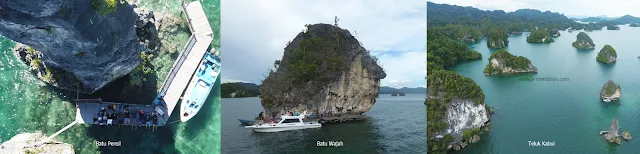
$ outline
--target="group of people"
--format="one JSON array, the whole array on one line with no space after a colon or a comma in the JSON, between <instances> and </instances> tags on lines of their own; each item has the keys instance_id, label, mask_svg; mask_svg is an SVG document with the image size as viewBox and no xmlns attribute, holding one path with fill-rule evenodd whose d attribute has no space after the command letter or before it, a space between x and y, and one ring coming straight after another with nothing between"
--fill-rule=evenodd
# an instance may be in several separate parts
<instances>
[{"instance_id":1,"label":"group of people","mask_svg":"<svg viewBox=\"0 0 640 154\"><path fill-rule=\"evenodd\" d=\"M132 109L132 107L127 105L122 105L121 110L118 110L118 106L115 104L111 104L106 107L102 107L93 120L95 122L92 124L103 125L117 125L120 129L124 125L131 125L132 129L137 129L139 125L144 125L146 129L152 129L153 132L156 128L157 130L158 122L158 114L154 109L150 112L146 112L136 107L136 109Z\"/></svg>"},{"instance_id":2,"label":"group of people","mask_svg":"<svg viewBox=\"0 0 640 154\"><path fill-rule=\"evenodd\" d=\"M273 112L272 113L270 117L263 117L264 112L260 112L256 120L262 121L264 123L277 123L276 114L277 113ZM314 114L313 112L309 112L309 114L305 115L304 119L318 119L322 118L323 114ZM294 111L288 111L289 114L287 115L292 116L297 116L299 115L298 112ZM286 114L281 114L281 116L284 116ZM316 109L316 113L318 112Z\"/></svg>"}]
</instances>

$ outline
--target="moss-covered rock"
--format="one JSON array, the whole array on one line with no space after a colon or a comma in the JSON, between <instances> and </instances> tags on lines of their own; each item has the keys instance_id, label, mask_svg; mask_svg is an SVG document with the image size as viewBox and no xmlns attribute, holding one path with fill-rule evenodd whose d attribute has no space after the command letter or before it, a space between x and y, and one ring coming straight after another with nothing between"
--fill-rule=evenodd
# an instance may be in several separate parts
<instances>
[{"instance_id":1,"label":"moss-covered rock","mask_svg":"<svg viewBox=\"0 0 640 154\"><path fill-rule=\"evenodd\" d=\"M572 46L579 49L593 49L595 46L592 39L585 33L584 32L580 32L577 36L577 40L576 41L572 43Z\"/></svg>"},{"instance_id":2,"label":"moss-covered rock","mask_svg":"<svg viewBox=\"0 0 640 154\"><path fill-rule=\"evenodd\" d=\"M600 51L597 56L596 59L597 61L605 63L610 64L615 62L617 58L617 54L615 50L609 45L605 45Z\"/></svg>"},{"instance_id":3,"label":"moss-covered rock","mask_svg":"<svg viewBox=\"0 0 640 154\"><path fill-rule=\"evenodd\" d=\"M530 33L530 35L528 36L526 41L529 43L549 43L554 42L553 38L550 37L550 33L546 30L541 29L537 29Z\"/></svg>"},{"instance_id":4,"label":"moss-covered rock","mask_svg":"<svg viewBox=\"0 0 640 154\"><path fill-rule=\"evenodd\" d=\"M506 51L507 50L502 49L502 50L497 51L492 54L489 59L489 64L485 67L484 72L485 75L508 74L517 73L537 72L537 68L531 64L530 60L522 56L515 56Z\"/></svg>"}]
</instances>

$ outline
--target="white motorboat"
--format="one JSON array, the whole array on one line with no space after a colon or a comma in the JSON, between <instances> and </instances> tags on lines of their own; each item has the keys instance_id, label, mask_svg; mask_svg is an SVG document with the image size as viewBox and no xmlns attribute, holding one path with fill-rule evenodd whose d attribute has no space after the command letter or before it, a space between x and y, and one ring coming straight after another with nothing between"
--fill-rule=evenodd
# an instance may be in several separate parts
<instances>
[{"instance_id":1,"label":"white motorboat","mask_svg":"<svg viewBox=\"0 0 640 154\"><path fill-rule=\"evenodd\" d=\"M301 114L301 115L296 116L292 116L284 115L286 116L281 116L279 122L277 123L261 123L255 124L251 126L245 126L245 128L251 128L256 132L277 132L291 130L303 129L312 128L320 128L322 125L316 121L308 122L304 122L303 120L306 114L306 111Z\"/></svg>"},{"instance_id":2,"label":"white motorboat","mask_svg":"<svg viewBox=\"0 0 640 154\"><path fill-rule=\"evenodd\" d=\"M207 99L210 92L214 86L215 82L218 77L220 70L221 63L218 56L212 54L206 53L196 73L192 78L188 86L183 99L181 103L180 113L181 113L180 119L182 122L186 122L197 114Z\"/></svg>"}]
</instances>

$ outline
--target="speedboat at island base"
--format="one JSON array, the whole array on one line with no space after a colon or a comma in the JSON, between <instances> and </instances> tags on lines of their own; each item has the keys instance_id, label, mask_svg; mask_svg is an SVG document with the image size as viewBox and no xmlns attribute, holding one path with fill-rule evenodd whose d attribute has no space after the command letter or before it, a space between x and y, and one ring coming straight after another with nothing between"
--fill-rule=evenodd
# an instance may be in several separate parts
<instances>
[{"instance_id":1,"label":"speedboat at island base","mask_svg":"<svg viewBox=\"0 0 640 154\"><path fill-rule=\"evenodd\" d=\"M306 110L303 114L296 116L291 116L285 115L280 117L280 121L277 123L263 123L255 124L251 126L245 126L245 128L251 128L256 132L277 132L290 130L294 130L312 128L320 128L322 125L316 121L310 122L304 122L303 120L306 114Z\"/></svg>"},{"instance_id":2,"label":"speedboat at island base","mask_svg":"<svg viewBox=\"0 0 640 154\"><path fill-rule=\"evenodd\" d=\"M206 53L195 75L191 79L183 98L181 102L180 115L180 119L182 122L186 122L197 114L202 107L206 100L210 92L214 86L215 82L218 77L220 70L221 63L219 57L209 53Z\"/></svg>"}]
</instances>

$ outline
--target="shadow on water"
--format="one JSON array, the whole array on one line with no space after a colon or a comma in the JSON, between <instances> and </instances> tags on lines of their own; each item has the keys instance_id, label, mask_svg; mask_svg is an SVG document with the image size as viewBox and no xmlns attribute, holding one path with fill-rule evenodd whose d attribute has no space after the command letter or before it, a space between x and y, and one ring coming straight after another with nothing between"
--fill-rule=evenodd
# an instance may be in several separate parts
<instances>
[{"instance_id":1,"label":"shadow on water","mask_svg":"<svg viewBox=\"0 0 640 154\"><path fill-rule=\"evenodd\" d=\"M147 80L140 86L135 86L130 83L130 75L127 75L116 80L103 87L103 88L88 96L90 98L101 98L107 102L113 102L135 104L151 104L151 103L157 94L157 89L159 88L156 83L164 81L158 81L157 72L153 71L154 72L144 75L144 78Z\"/></svg>"},{"instance_id":2,"label":"shadow on water","mask_svg":"<svg viewBox=\"0 0 640 154\"><path fill-rule=\"evenodd\" d=\"M602 75L610 75L609 73L612 71L616 63L616 62L609 64L608 64L601 62L597 62L599 67L602 72Z\"/></svg>"}]
</instances>

